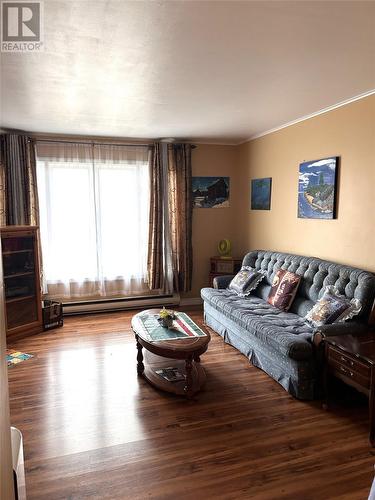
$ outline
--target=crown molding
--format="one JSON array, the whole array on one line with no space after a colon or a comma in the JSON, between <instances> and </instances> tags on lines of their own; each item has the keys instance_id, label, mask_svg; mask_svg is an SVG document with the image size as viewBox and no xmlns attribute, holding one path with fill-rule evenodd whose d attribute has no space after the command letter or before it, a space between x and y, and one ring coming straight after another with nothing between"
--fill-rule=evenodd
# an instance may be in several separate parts
<instances>
[{"instance_id":1,"label":"crown molding","mask_svg":"<svg viewBox=\"0 0 375 500\"><path fill-rule=\"evenodd\" d=\"M222 146L235 146L239 145L239 143L233 142L216 142L212 141L196 140L192 140L188 142L192 142L195 144L207 145Z\"/></svg>"},{"instance_id":2,"label":"crown molding","mask_svg":"<svg viewBox=\"0 0 375 500\"><path fill-rule=\"evenodd\" d=\"M318 111L304 116L294 120L260 133L252 135L247 139L236 144L238 146L246 143L250 141L264 136L270 134L312 118L331 111L354 102L370 96L375 94L375 89L366 92L345 100L340 102L336 104L322 109Z\"/></svg>"},{"instance_id":3,"label":"crown molding","mask_svg":"<svg viewBox=\"0 0 375 500\"><path fill-rule=\"evenodd\" d=\"M325 108L313 113L301 117L271 129L255 134L244 140L237 142L227 142L199 139L201 140L187 139L173 139L177 142L191 142L198 145L229 146L235 147L246 143L253 140L270 134L323 114L352 103L375 94L375 89L373 89ZM63 134L36 132L28 132L2 127L0 133L14 132L25 133L34 138L40 140L57 138L61 140L98 140L110 143L116 141L129 141L136 143L140 142L151 143L158 139L127 138L120 137L95 136ZM162 142L173 142L170 138L159 139Z\"/></svg>"}]
</instances>

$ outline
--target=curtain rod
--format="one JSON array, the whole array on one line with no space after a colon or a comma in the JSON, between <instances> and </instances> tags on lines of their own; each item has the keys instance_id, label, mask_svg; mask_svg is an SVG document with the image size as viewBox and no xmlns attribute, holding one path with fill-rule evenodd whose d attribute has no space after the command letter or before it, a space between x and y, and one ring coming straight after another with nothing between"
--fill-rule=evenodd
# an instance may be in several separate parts
<instances>
[{"instance_id":1,"label":"curtain rod","mask_svg":"<svg viewBox=\"0 0 375 500\"><path fill-rule=\"evenodd\" d=\"M113 146L136 147L152 147L155 145L152 143L110 143L112 142L105 143L98 141L84 141L80 140L76 141L72 141L53 139L35 139L35 142L61 143L68 144L80 144L104 146ZM198 146L191 144L192 149L194 149ZM166 143L169 144L184 144L176 142L177 143Z\"/></svg>"},{"instance_id":2,"label":"curtain rod","mask_svg":"<svg viewBox=\"0 0 375 500\"><path fill-rule=\"evenodd\" d=\"M80 140L74 141L69 140L45 139L35 139L35 142L61 143L66 144L75 144L98 145L107 145L133 147L151 147L154 145L151 143L137 143L139 144L131 143L113 143L109 142L107 143L96 141L84 141Z\"/></svg>"}]
</instances>

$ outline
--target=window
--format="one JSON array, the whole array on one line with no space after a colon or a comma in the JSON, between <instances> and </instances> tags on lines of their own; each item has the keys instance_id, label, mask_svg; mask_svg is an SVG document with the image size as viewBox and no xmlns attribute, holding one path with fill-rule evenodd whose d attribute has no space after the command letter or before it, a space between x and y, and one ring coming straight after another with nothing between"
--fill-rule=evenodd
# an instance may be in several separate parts
<instances>
[{"instance_id":1,"label":"window","mask_svg":"<svg viewBox=\"0 0 375 500\"><path fill-rule=\"evenodd\" d=\"M149 215L149 182L148 149L144 147L81 144L75 143L39 142L37 146L37 173L40 213L41 238L45 289L49 296L70 299L80 297L115 297L147 293L147 262Z\"/></svg>"}]
</instances>

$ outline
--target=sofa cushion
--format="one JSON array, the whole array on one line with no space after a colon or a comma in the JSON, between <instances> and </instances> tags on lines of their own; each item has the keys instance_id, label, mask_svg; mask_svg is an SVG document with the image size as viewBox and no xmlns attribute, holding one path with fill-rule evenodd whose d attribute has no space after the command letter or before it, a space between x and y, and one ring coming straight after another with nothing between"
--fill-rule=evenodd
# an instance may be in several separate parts
<instances>
[{"instance_id":1,"label":"sofa cushion","mask_svg":"<svg viewBox=\"0 0 375 500\"><path fill-rule=\"evenodd\" d=\"M337 290L331 286L327 286L323 295L308 313L305 318L313 327L319 327L326 324L330 324L336 322L342 322L353 317L359 313L362 307L360 301L357 299L352 299L350 300L339 294Z\"/></svg>"},{"instance_id":2,"label":"sofa cushion","mask_svg":"<svg viewBox=\"0 0 375 500\"><path fill-rule=\"evenodd\" d=\"M295 297L299 285L301 280L301 276L286 270L279 269L275 274L273 280L270 292L267 301L270 304L276 307L285 311L289 310Z\"/></svg>"},{"instance_id":3,"label":"sofa cushion","mask_svg":"<svg viewBox=\"0 0 375 500\"><path fill-rule=\"evenodd\" d=\"M239 296L244 297L248 295L256 288L259 283L265 276L265 275L261 273L250 267L242 266L241 270L239 271L229 284L228 289L235 293Z\"/></svg>"},{"instance_id":4,"label":"sofa cushion","mask_svg":"<svg viewBox=\"0 0 375 500\"><path fill-rule=\"evenodd\" d=\"M290 311L304 317L323 294L326 286L333 285L340 293L349 299L355 298L361 301L362 309L358 317L358 321L367 322L375 297L375 276L371 273L360 269L315 258L277 252L257 250L248 253L243 260L243 265L252 267L266 272L266 277L253 293L267 301L274 274L280 268L302 275L302 279Z\"/></svg>"},{"instance_id":5,"label":"sofa cushion","mask_svg":"<svg viewBox=\"0 0 375 500\"><path fill-rule=\"evenodd\" d=\"M285 355L293 359L299 360L311 358L312 354L312 346L310 342L313 332L313 328L304 322L304 319L293 313L283 311L272 306L262 299L252 295L246 298L239 297L229 290L219 290L211 288L203 288L201 291L202 298L213 307L237 323L243 328L247 330L246 335L255 335L258 339L276 349Z\"/></svg>"}]
</instances>

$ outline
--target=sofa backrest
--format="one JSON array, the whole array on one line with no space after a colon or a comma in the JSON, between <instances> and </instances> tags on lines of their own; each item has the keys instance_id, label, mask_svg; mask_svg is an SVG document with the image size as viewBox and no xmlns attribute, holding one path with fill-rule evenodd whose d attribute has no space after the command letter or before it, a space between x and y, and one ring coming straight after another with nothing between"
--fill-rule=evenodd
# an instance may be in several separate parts
<instances>
[{"instance_id":1,"label":"sofa backrest","mask_svg":"<svg viewBox=\"0 0 375 500\"><path fill-rule=\"evenodd\" d=\"M243 260L243 265L266 271L266 277L255 290L256 295L267 301L270 288L275 272L281 268L301 275L302 279L290 311L304 317L314 304L323 294L325 287L329 285L334 285L340 293L350 299L355 297L362 302L362 311L354 320L363 322L367 321L375 299L375 275L366 271L348 266L327 261L316 258L269 251L255 250L246 254Z\"/></svg>"}]
</instances>

